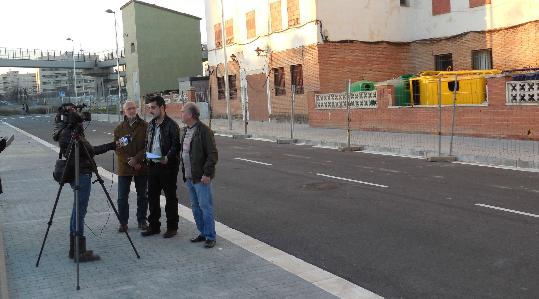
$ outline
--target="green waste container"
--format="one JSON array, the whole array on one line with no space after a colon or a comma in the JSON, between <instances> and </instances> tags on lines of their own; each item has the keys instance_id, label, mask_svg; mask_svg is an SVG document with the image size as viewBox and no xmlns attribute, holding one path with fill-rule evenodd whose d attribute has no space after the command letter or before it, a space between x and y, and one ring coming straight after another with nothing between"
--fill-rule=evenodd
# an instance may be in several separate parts
<instances>
[{"instance_id":1,"label":"green waste container","mask_svg":"<svg viewBox=\"0 0 539 299\"><path fill-rule=\"evenodd\" d=\"M414 77L414 75L412 74L407 74L405 75L399 76L395 85L395 102L396 106L411 106L412 104L410 100L410 82L409 84L410 79Z\"/></svg>"},{"instance_id":2,"label":"green waste container","mask_svg":"<svg viewBox=\"0 0 539 299\"><path fill-rule=\"evenodd\" d=\"M351 84L351 92L370 91L376 90L375 89L375 87L374 82L370 81L358 81Z\"/></svg>"}]
</instances>

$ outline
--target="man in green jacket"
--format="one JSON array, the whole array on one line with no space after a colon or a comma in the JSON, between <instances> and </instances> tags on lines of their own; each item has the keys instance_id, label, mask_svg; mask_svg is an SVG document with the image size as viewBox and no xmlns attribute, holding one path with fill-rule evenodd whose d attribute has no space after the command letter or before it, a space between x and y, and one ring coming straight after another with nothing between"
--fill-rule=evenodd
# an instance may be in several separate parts
<instances>
[{"instance_id":1,"label":"man in green jacket","mask_svg":"<svg viewBox=\"0 0 539 299\"><path fill-rule=\"evenodd\" d=\"M180 143L183 179L189 192L193 215L200 234L190 240L194 243L199 242L205 242L205 248L213 248L216 243L216 237L214 217L212 189L211 183L215 175L215 169L218 159L218 153L214 137L214 134L210 128L199 120L200 112L197 106L193 103L186 103L181 110L183 123L187 126L181 134Z\"/></svg>"},{"instance_id":2,"label":"man in green jacket","mask_svg":"<svg viewBox=\"0 0 539 299\"><path fill-rule=\"evenodd\" d=\"M146 132L148 127L148 123L137 115L137 107L134 101L126 101L123 107L124 113L124 120L118 125L114 131L114 141L129 141L126 146L116 150L117 158L116 166L118 178L118 208L120 224L118 231L123 232L127 231L128 227L129 211L129 205L128 201L131 183L134 179L137 196L137 213L138 229L145 230L148 228L147 223L148 200L147 195L147 170L144 162L146 136Z\"/></svg>"}]
</instances>

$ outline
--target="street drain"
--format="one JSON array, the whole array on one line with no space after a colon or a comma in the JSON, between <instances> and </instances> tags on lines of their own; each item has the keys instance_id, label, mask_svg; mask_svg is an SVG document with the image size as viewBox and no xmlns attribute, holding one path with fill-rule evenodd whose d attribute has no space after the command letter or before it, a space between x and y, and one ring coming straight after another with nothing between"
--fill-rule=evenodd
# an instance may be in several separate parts
<instances>
[{"instance_id":1,"label":"street drain","mask_svg":"<svg viewBox=\"0 0 539 299\"><path fill-rule=\"evenodd\" d=\"M301 189L308 191L325 191L334 190L339 188L339 184L332 182L314 182L316 183L311 183L303 185Z\"/></svg>"}]
</instances>

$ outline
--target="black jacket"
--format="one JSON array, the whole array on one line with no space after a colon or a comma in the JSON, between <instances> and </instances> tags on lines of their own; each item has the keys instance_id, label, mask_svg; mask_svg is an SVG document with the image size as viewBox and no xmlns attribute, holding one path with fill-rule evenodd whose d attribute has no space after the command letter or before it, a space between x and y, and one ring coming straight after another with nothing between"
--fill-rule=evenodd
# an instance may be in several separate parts
<instances>
[{"instance_id":1,"label":"black jacket","mask_svg":"<svg viewBox=\"0 0 539 299\"><path fill-rule=\"evenodd\" d=\"M80 174L91 174L95 168L90 158L92 158L96 155L102 154L111 150L115 150L116 146L114 142L109 143L94 147L87 141L81 128L82 124L74 127L73 126L69 126L61 122L56 122L53 134L53 140L59 142L60 150L60 154L67 159L70 151L71 155L69 165L73 167L75 163L74 143L71 147L71 152L68 148L74 131L78 131L81 141L79 150L80 156ZM87 149L89 156L87 154L83 147L83 146Z\"/></svg>"},{"instance_id":2,"label":"black jacket","mask_svg":"<svg viewBox=\"0 0 539 299\"><path fill-rule=\"evenodd\" d=\"M168 163L164 167L172 169L178 169L179 167L180 141L179 143L180 129L177 123L166 115L163 121L159 127L160 129L160 148L163 155L167 157ZM156 125L156 120L152 119L148 125L148 131L146 135L147 136L146 145L146 152L151 152Z\"/></svg>"},{"instance_id":3,"label":"black jacket","mask_svg":"<svg viewBox=\"0 0 539 299\"><path fill-rule=\"evenodd\" d=\"M190 145L190 158L192 179L194 183L199 183L203 175L213 179L215 176L215 169L218 159L218 151L216 145L213 131L205 124L199 121L196 125ZM183 129L183 130L180 140L181 145L180 148L183 152L183 145L187 129ZM182 162L183 181L186 181L184 167Z\"/></svg>"}]
</instances>

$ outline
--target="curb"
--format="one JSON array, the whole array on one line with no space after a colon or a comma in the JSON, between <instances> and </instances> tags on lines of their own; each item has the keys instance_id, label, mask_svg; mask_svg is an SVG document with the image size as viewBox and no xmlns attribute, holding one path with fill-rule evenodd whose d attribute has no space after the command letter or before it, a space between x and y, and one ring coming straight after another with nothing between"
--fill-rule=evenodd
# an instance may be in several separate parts
<instances>
[{"instance_id":1,"label":"curb","mask_svg":"<svg viewBox=\"0 0 539 299\"><path fill-rule=\"evenodd\" d=\"M1 224L0 227L0 298L3 299L9 299L9 293L7 275L7 274L4 243L3 234L3 228Z\"/></svg>"}]
</instances>

